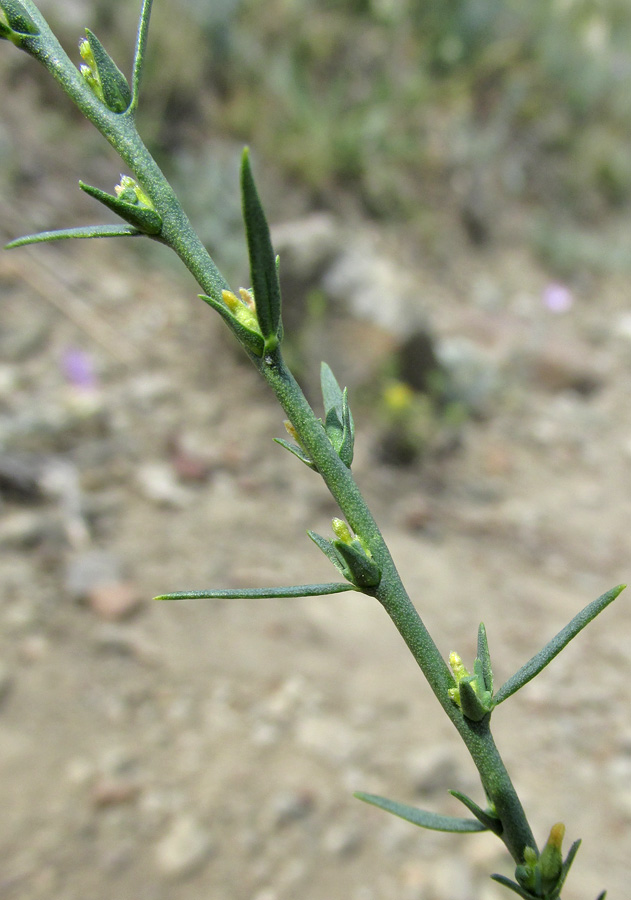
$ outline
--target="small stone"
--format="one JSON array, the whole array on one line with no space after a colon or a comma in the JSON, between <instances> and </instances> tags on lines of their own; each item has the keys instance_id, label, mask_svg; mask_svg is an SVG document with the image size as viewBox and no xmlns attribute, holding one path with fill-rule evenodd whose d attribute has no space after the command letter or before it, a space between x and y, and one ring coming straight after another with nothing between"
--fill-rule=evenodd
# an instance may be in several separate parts
<instances>
[{"instance_id":1,"label":"small stone","mask_svg":"<svg viewBox=\"0 0 631 900\"><path fill-rule=\"evenodd\" d=\"M313 795L306 791L286 791L278 794L273 798L272 805L272 818L274 826L280 829L293 822L305 818L314 810L315 804Z\"/></svg>"},{"instance_id":2,"label":"small stone","mask_svg":"<svg viewBox=\"0 0 631 900\"><path fill-rule=\"evenodd\" d=\"M443 793L458 783L459 766L450 749L438 744L435 748L411 753L406 760L406 767L416 792L421 795L429 795L437 793Z\"/></svg>"},{"instance_id":3,"label":"small stone","mask_svg":"<svg viewBox=\"0 0 631 900\"><path fill-rule=\"evenodd\" d=\"M102 585L111 585L121 582L121 566L117 557L108 552L100 550L91 550L75 556L70 560L66 574L65 584L67 592L76 600L85 600L90 593Z\"/></svg>"},{"instance_id":4,"label":"small stone","mask_svg":"<svg viewBox=\"0 0 631 900\"><path fill-rule=\"evenodd\" d=\"M325 833L323 839L324 848L329 852L337 856L344 857L349 857L357 853L360 849L363 841L363 837L360 831L356 828L352 826L341 824L337 824L330 827Z\"/></svg>"},{"instance_id":5,"label":"small stone","mask_svg":"<svg viewBox=\"0 0 631 900\"><path fill-rule=\"evenodd\" d=\"M0 524L0 547L23 549L34 547L42 542L48 532L47 521L41 512L21 510L5 514Z\"/></svg>"},{"instance_id":6,"label":"small stone","mask_svg":"<svg viewBox=\"0 0 631 900\"><path fill-rule=\"evenodd\" d=\"M102 808L129 803L137 797L140 791L139 783L126 779L102 778L94 787L92 793L92 803L97 808Z\"/></svg>"},{"instance_id":7,"label":"small stone","mask_svg":"<svg viewBox=\"0 0 631 900\"><path fill-rule=\"evenodd\" d=\"M108 621L118 621L129 617L137 612L143 600L136 586L129 582L122 582L98 584L88 592L87 600L92 610L101 618Z\"/></svg>"},{"instance_id":8,"label":"small stone","mask_svg":"<svg viewBox=\"0 0 631 900\"><path fill-rule=\"evenodd\" d=\"M175 508L182 508L188 505L193 498L193 494L179 483L175 472L171 464L160 462L152 462L141 465L136 474L137 482L144 497L160 506Z\"/></svg>"},{"instance_id":9,"label":"small stone","mask_svg":"<svg viewBox=\"0 0 631 900\"><path fill-rule=\"evenodd\" d=\"M212 851L212 842L209 832L204 828L191 816L184 815L172 822L169 830L156 847L156 861L159 871L164 875L170 878L177 879L189 877L200 870L208 859Z\"/></svg>"}]
</instances>

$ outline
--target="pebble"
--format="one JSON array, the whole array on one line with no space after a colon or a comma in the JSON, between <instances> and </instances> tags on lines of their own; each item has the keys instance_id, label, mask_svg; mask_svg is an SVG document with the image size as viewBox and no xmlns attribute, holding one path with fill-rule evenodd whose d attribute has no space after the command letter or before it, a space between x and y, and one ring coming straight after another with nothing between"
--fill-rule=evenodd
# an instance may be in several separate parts
<instances>
[{"instance_id":1,"label":"pebble","mask_svg":"<svg viewBox=\"0 0 631 900\"><path fill-rule=\"evenodd\" d=\"M271 816L274 827L280 829L311 814L316 806L313 795L307 791L283 791L274 796L271 803Z\"/></svg>"},{"instance_id":2,"label":"pebble","mask_svg":"<svg viewBox=\"0 0 631 900\"><path fill-rule=\"evenodd\" d=\"M213 846L210 834L196 819L188 815L183 815L172 822L167 833L159 842L156 848L156 862L158 869L164 876L174 879L183 879L196 873L205 865L213 850Z\"/></svg>"},{"instance_id":3,"label":"pebble","mask_svg":"<svg viewBox=\"0 0 631 900\"><path fill-rule=\"evenodd\" d=\"M65 580L65 587L68 594L75 600L85 600L91 592L100 586L116 584L122 580L121 563L115 555L107 551L93 549L73 556L68 563Z\"/></svg>"},{"instance_id":4,"label":"pebble","mask_svg":"<svg viewBox=\"0 0 631 900\"><path fill-rule=\"evenodd\" d=\"M111 583L99 584L93 587L87 594L87 600L90 607L100 618L109 621L118 621L129 617L138 611L144 600L135 585L126 581Z\"/></svg>"},{"instance_id":5,"label":"pebble","mask_svg":"<svg viewBox=\"0 0 631 900\"><path fill-rule=\"evenodd\" d=\"M323 845L325 849L333 855L341 857L349 857L354 855L360 850L363 843L363 836L360 830L352 826L343 824L334 824L325 833L323 837Z\"/></svg>"},{"instance_id":6,"label":"pebble","mask_svg":"<svg viewBox=\"0 0 631 900\"><path fill-rule=\"evenodd\" d=\"M162 462L143 463L136 471L136 480L142 494L147 499L159 506L174 508L184 508L194 499L194 493L180 484L177 479L176 473L170 464Z\"/></svg>"},{"instance_id":7,"label":"pebble","mask_svg":"<svg viewBox=\"0 0 631 900\"><path fill-rule=\"evenodd\" d=\"M460 767L451 749L440 744L435 747L410 753L406 760L406 769L416 792L421 795L442 794L451 788L455 788L459 780Z\"/></svg>"},{"instance_id":8,"label":"pebble","mask_svg":"<svg viewBox=\"0 0 631 900\"><path fill-rule=\"evenodd\" d=\"M103 778L94 785L92 792L92 803L97 808L103 808L128 803L136 799L140 791L140 786L137 782L127 779Z\"/></svg>"}]
</instances>

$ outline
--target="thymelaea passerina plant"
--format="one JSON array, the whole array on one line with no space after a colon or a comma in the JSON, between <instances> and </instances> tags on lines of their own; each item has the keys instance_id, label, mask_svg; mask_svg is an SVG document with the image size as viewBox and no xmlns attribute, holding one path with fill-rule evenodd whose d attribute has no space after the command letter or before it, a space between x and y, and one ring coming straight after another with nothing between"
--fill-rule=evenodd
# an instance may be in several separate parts
<instances>
[{"instance_id":1,"label":"thymelaea passerina plant","mask_svg":"<svg viewBox=\"0 0 631 900\"><path fill-rule=\"evenodd\" d=\"M159 599L300 597L358 591L379 602L390 617L470 753L481 779L482 804L457 791L451 791L470 814L462 818L445 816L365 793L357 793L359 798L424 828L457 833L491 831L503 842L515 863L514 881L498 874L491 877L525 900L557 900L581 841L575 841L563 856L564 824L553 824L544 847L539 850L520 800L493 739L490 722L495 709L535 676L589 623L617 597L624 585L613 588L588 605L537 654L496 690L484 624L478 630L476 657L470 671L454 651L446 662L405 590L387 546L352 474L354 427L347 390L340 387L329 365L322 363L321 380L324 416L315 415L282 356L283 330L278 265L264 212L255 184L247 150L242 154L241 191L252 287L233 291L200 241L170 185L137 133L136 118L152 0L143 1L130 83L89 28L80 42L77 65L68 57L32 0L0 0L0 35L44 65L66 93L118 153L129 170L110 194L80 181L80 188L120 217L120 225L98 225L39 233L12 241L7 248L63 239L143 236L173 249L201 287L200 298L218 312L285 411L290 440L278 439L278 443L323 479L344 517L334 518L328 538L311 531L307 534L333 565L338 577L336 582L243 590L215 590L163 594Z\"/></svg>"}]
</instances>

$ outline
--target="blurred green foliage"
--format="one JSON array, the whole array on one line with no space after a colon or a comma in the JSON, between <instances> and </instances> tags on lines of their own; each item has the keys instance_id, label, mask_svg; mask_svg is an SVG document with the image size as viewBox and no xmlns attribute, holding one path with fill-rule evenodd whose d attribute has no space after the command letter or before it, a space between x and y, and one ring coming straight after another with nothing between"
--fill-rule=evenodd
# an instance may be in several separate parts
<instances>
[{"instance_id":1,"label":"blurred green foliage","mask_svg":"<svg viewBox=\"0 0 631 900\"><path fill-rule=\"evenodd\" d=\"M310 187L316 198L350 187L372 214L411 217L422 205L441 202L442 187L462 175L464 185L484 172L496 193L571 206L577 215L592 217L612 205L625 204L631 195L631 156L627 151L631 101L631 4L626 0L420 0L239 0L180 0L176 17L173 2L158 4L161 44L180 45L167 55L170 61L184 59L179 70L163 65L165 51L155 60L152 75L172 126L163 139L178 142L173 126L190 115L204 117L213 129L253 143L259 152ZM206 88L206 101L192 100L191 86Z\"/></svg>"}]
</instances>

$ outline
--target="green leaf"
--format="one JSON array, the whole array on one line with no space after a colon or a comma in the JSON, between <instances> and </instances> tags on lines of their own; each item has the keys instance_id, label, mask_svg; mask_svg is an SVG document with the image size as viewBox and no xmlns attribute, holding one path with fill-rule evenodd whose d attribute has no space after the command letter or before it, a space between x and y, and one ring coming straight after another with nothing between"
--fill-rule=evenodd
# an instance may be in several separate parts
<instances>
[{"instance_id":1,"label":"green leaf","mask_svg":"<svg viewBox=\"0 0 631 900\"><path fill-rule=\"evenodd\" d=\"M259 359L264 355L264 341L260 333L251 330L240 322L225 305L222 301L210 296L200 294L199 297L219 313L228 325L242 345L251 353Z\"/></svg>"},{"instance_id":2,"label":"green leaf","mask_svg":"<svg viewBox=\"0 0 631 900\"><path fill-rule=\"evenodd\" d=\"M485 686L488 691L493 692L493 675L486 631L484 624L480 623L478 632L477 649L477 658L480 662L483 681Z\"/></svg>"},{"instance_id":3,"label":"green leaf","mask_svg":"<svg viewBox=\"0 0 631 900\"><path fill-rule=\"evenodd\" d=\"M333 409L337 414L341 429L342 418L343 392L332 371L326 362L321 362L321 387L325 412L325 417Z\"/></svg>"},{"instance_id":4,"label":"green leaf","mask_svg":"<svg viewBox=\"0 0 631 900\"><path fill-rule=\"evenodd\" d=\"M488 810L484 810L470 798L466 795L456 790L450 790L449 793L461 802L467 807L486 829L491 831L497 835L501 835L503 828L501 821L495 814Z\"/></svg>"},{"instance_id":5,"label":"green leaf","mask_svg":"<svg viewBox=\"0 0 631 900\"><path fill-rule=\"evenodd\" d=\"M332 542L326 539L320 535L312 531L307 532L309 537L345 578L349 578L350 574L344 560L334 547Z\"/></svg>"},{"instance_id":6,"label":"green leaf","mask_svg":"<svg viewBox=\"0 0 631 900\"><path fill-rule=\"evenodd\" d=\"M381 571L379 567L363 548L358 540L348 543L341 540L335 540L332 545L344 559L350 574L350 579L360 588L374 588L378 586L381 580Z\"/></svg>"},{"instance_id":7,"label":"green leaf","mask_svg":"<svg viewBox=\"0 0 631 900\"><path fill-rule=\"evenodd\" d=\"M341 460L350 469L354 454L354 442L355 432L353 419L348 402L347 388L345 388L343 394L342 417L343 426L342 437L338 452Z\"/></svg>"},{"instance_id":8,"label":"green leaf","mask_svg":"<svg viewBox=\"0 0 631 900\"><path fill-rule=\"evenodd\" d=\"M615 587L588 605L571 620L569 624L558 633L541 651L534 656L511 677L503 684L494 697L495 705L501 703L531 680L556 657L567 644L618 596L627 585L622 584Z\"/></svg>"},{"instance_id":9,"label":"green leaf","mask_svg":"<svg viewBox=\"0 0 631 900\"><path fill-rule=\"evenodd\" d=\"M79 186L87 194L100 202L109 209L127 221L140 231L151 236L159 234L162 228L162 220L158 213L154 210L137 203L132 203L80 181Z\"/></svg>"},{"instance_id":10,"label":"green leaf","mask_svg":"<svg viewBox=\"0 0 631 900\"><path fill-rule=\"evenodd\" d=\"M141 236L142 232L130 225L95 225L49 231L24 236L14 240L5 245L5 249L12 249L27 245L75 238L80 239L110 237Z\"/></svg>"},{"instance_id":11,"label":"green leaf","mask_svg":"<svg viewBox=\"0 0 631 900\"><path fill-rule=\"evenodd\" d=\"M251 589L225 589L202 591L177 592L165 594L154 597L155 600L223 599L259 599L282 598L294 598L326 595L350 591L355 589L353 585L346 583L323 583L321 584L314 584L278 587Z\"/></svg>"},{"instance_id":12,"label":"green leaf","mask_svg":"<svg viewBox=\"0 0 631 900\"><path fill-rule=\"evenodd\" d=\"M148 34L149 24L152 5L153 0L143 0L142 10L140 15L137 36L134 58L132 80L132 98L130 106L130 110L133 112L137 109L139 97L140 85L144 64Z\"/></svg>"},{"instance_id":13,"label":"green leaf","mask_svg":"<svg viewBox=\"0 0 631 900\"><path fill-rule=\"evenodd\" d=\"M446 832L468 833L485 831L488 829L475 819L461 818L441 815L396 802L380 796L357 791L354 796L363 801L393 814L417 826L437 831Z\"/></svg>"},{"instance_id":14,"label":"green leaf","mask_svg":"<svg viewBox=\"0 0 631 900\"><path fill-rule=\"evenodd\" d=\"M131 103L132 95L127 79L114 62L93 32L86 28L85 32L92 51L103 93L103 97L105 104L112 112L119 113L125 112Z\"/></svg>"},{"instance_id":15,"label":"green leaf","mask_svg":"<svg viewBox=\"0 0 631 900\"><path fill-rule=\"evenodd\" d=\"M579 839L572 844L565 860L563 863L561 874L556 884L557 896L561 890L581 844L581 840ZM606 891L602 893L606 895Z\"/></svg>"},{"instance_id":16,"label":"green leaf","mask_svg":"<svg viewBox=\"0 0 631 900\"><path fill-rule=\"evenodd\" d=\"M281 339L281 299L276 260L272 246L269 228L255 184L250 165L248 148L243 151L241 173L242 203L250 263L251 279L258 321L265 340L265 353L273 352Z\"/></svg>"},{"instance_id":17,"label":"green leaf","mask_svg":"<svg viewBox=\"0 0 631 900\"><path fill-rule=\"evenodd\" d=\"M26 10L20 0L1 0L0 5L0 11L3 12L8 23L10 31L6 33L6 26L3 26L0 34L2 37L11 38L11 33L33 36L40 34L40 30Z\"/></svg>"},{"instance_id":18,"label":"green leaf","mask_svg":"<svg viewBox=\"0 0 631 900\"><path fill-rule=\"evenodd\" d=\"M317 472L317 468L314 463L302 448L283 439L275 438L275 442L283 447L299 459L310 468Z\"/></svg>"},{"instance_id":19,"label":"green leaf","mask_svg":"<svg viewBox=\"0 0 631 900\"><path fill-rule=\"evenodd\" d=\"M498 874L490 875L491 879L510 889L524 900L536 900L531 893L525 890L505 876Z\"/></svg>"}]
</instances>

